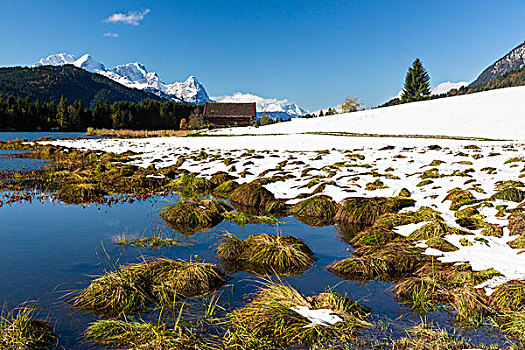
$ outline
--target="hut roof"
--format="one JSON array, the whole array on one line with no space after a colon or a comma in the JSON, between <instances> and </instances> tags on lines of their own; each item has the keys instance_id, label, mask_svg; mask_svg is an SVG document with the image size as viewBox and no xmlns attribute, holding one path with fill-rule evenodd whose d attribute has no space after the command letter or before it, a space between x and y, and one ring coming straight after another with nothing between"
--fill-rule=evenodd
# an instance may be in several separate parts
<instances>
[{"instance_id":1,"label":"hut roof","mask_svg":"<svg viewBox=\"0 0 525 350\"><path fill-rule=\"evenodd\" d=\"M203 115L207 117L220 116L222 117L227 116L238 117L242 116L249 117L256 117L256 103L224 103L210 102L206 102L204 108Z\"/></svg>"}]
</instances>

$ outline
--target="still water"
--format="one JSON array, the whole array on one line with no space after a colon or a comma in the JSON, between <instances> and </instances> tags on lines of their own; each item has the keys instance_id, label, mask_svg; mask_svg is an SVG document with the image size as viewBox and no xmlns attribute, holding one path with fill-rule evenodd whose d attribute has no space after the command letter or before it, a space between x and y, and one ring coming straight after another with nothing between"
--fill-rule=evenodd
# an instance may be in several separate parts
<instances>
[{"instance_id":1,"label":"still water","mask_svg":"<svg viewBox=\"0 0 525 350\"><path fill-rule=\"evenodd\" d=\"M96 320L94 316L74 310L64 302L64 294L71 290L83 288L96 275L103 274L106 251L113 263L123 264L138 262L145 258L162 256L174 259L193 259L197 256L206 261L218 263L214 250L221 234L227 231L241 238L257 233L274 233L278 231L301 238L310 246L318 259L315 266L298 276L285 279L302 293L309 295L321 292L328 286L334 287L337 292L348 293L350 297L371 308L374 319L389 320L399 334L419 320L420 315L414 315L409 308L396 302L390 290L391 284L382 282L358 283L339 279L325 270L326 265L348 256L349 247L339 236L335 226L316 228L301 223L293 218L286 218L277 226L262 224L240 227L231 222L224 222L212 229L189 237L181 235L168 228L156 213L165 204L176 197L162 198L158 197L143 202L123 203L111 206L91 205L86 206L68 205L46 199L29 203L17 203L0 207L0 301L12 308L28 301L39 301L40 315L48 318L55 326L60 338L59 349L99 349L96 345L84 341L82 333L89 323ZM144 235L149 236L163 229L186 244L159 250L120 247L112 243L116 235L124 233L139 237ZM236 273L223 289L221 301L232 307L241 306L249 293L254 291L259 279L247 273ZM451 328L453 317L444 311L427 314L428 319L445 328ZM496 336L470 332L467 336L488 344L496 342ZM26 159L19 159L23 162L32 162Z\"/></svg>"}]
</instances>

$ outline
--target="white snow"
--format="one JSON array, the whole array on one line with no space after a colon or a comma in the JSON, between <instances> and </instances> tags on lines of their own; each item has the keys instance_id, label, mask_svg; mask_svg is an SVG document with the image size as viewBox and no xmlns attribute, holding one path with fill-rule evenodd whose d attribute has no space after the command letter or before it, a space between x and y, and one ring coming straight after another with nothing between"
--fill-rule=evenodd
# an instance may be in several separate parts
<instances>
[{"instance_id":1,"label":"white snow","mask_svg":"<svg viewBox=\"0 0 525 350\"><path fill-rule=\"evenodd\" d=\"M475 94L335 116L293 121L257 128L223 129L202 137L182 137L135 139L95 139L50 141L58 145L120 153L131 150L137 153L133 158L132 164L147 167L155 161L156 168L173 166L181 155L186 159L181 168L208 178L217 171L228 171L240 183L252 182L264 171L270 170L263 176L288 175L288 179L264 185L277 197L295 203L299 194L310 193L319 185L310 188L306 185L315 177L326 183L320 194L324 194L339 202L350 196L390 196L398 194L403 188L408 189L416 202L415 210L424 205L439 211L448 226L458 227L449 201L444 199L450 189L457 187L465 189L476 185L486 193L471 192L477 199L487 199L495 193L497 181L518 179L524 173L525 162L506 163L510 158L525 157L525 144L521 141L481 141L426 138L378 137L357 137L309 134L303 132L364 132L386 134L434 134L479 137L512 140L524 140L525 120L522 112L525 108L525 86L491 91ZM451 235L444 238L459 249L454 252L443 252L429 248L426 252L445 262L470 263L475 271L493 268L504 275L478 287L485 288L488 293L496 286L512 279L525 279L525 255L507 245L513 239L505 228L502 238L482 236L478 229L469 235ZM498 211L495 207L484 207L479 210L487 222L504 227L508 224L507 217L497 217ZM444 177L432 178L431 185L417 186L422 180L421 173L434 168ZM423 224L398 226L397 233L408 235ZM365 185L379 179L387 188L368 191ZM515 208L518 203L497 200L494 204ZM203 161L195 156L205 149L209 158ZM432 160L442 160L440 165L430 166ZM472 245L462 246L461 238L468 240ZM224 158L231 158L233 164L225 165ZM235 136L235 134L261 134L258 136Z\"/></svg>"},{"instance_id":2,"label":"white snow","mask_svg":"<svg viewBox=\"0 0 525 350\"><path fill-rule=\"evenodd\" d=\"M308 307L304 306L297 306L289 308L302 316L308 319L311 323L304 327L312 327L317 325L326 326L331 326L339 322L344 321L340 317L336 315L332 315L333 311L329 309L315 309L313 310Z\"/></svg>"},{"instance_id":3,"label":"white snow","mask_svg":"<svg viewBox=\"0 0 525 350\"><path fill-rule=\"evenodd\" d=\"M493 90L472 94L419 102L317 118L309 119L303 119L297 118L285 123L279 123L257 128L249 127L230 129L223 129L213 132L219 134L283 134L312 132L357 133L367 133L393 135L431 135L454 136L525 140L525 86Z\"/></svg>"}]
</instances>

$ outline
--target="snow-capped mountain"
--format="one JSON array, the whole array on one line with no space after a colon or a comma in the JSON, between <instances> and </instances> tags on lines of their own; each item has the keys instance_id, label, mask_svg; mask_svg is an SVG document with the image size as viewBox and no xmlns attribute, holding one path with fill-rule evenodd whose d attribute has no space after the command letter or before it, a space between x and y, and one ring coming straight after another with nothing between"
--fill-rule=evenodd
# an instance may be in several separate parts
<instances>
[{"instance_id":1,"label":"snow-capped mountain","mask_svg":"<svg viewBox=\"0 0 525 350\"><path fill-rule=\"evenodd\" d=\"M192 75L186 81L169 84L164 83L155 72L149 72L143 64L135 62L108 68L101 63L95 60L88 54L78 57L72 54L58 53L41 59L30 67L49 65L57 66L69 64L107 77L125 86L150 92L164 98L178 102L201 104L208 101L227 102L255 102L257 106L257 112L260 117L264 111L273 119L287 119L301 116L307 112L295 104L285 99L266 98L251 94L237 93L230 96L209 97L203 85Z\"/></svg>"},{"instance_id":2,"label":"snow-capped mountain","mask_svg":"<svg viewBox=\"0 0 525 350\"><path fill-rule=\"evenodd\" d=\"M291 103L286 99L279 100L274 98L265 98L253 94L236 92L232 95L212 97L212 100L219 102L255 102L258 116L259 118L265 111L269 117L273 119L280 119L278 118L288 119L302 116L303 115L308 113L297 105L298 104Z\"/></svg>"},{"instance_id":3,"label":"snow-capped mountain","mask_svg":"<svg viewBox=\"0 0 525 350\"><path fill-rule=\"evenodd\" d=\"M475 81L470 84L472 87L489 82L489 81L510 71L515 70L521 69L525 67L525 42L516 47L503 57L487 68L481 73Z\"/></svg>"},{"instance_id":4,"label":"snow-capped mountain","mask_svg":"<svg viewBox=\"0 0 525 350\"><path fill-rule=\"evenodd\" d=\"M164 98L179 102L194 103L201 104L210 100L204 87L194 76L190 76L185 82L176 82L172 84L165 84L155 72L148 72L145 66L138 62L121 65L111 68L107 68L101 63L96 61L88 53L78 58L72 54L59 53L41 59L30 67L36 67L46 65L58 66L63 65L70 64L82 69L105 76L127 87L139 89L154 93Z\"/></svg>"}]
</instances>

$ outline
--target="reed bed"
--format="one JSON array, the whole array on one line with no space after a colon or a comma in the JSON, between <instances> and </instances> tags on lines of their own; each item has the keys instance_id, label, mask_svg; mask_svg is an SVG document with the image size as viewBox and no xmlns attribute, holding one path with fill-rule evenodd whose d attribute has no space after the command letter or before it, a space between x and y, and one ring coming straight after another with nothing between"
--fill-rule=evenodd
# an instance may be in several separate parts
<instances>
[{"instance_id":1,"label":"reed bed","mask_svg":"<svg viewBox=\"0 0 525 350\"><path fill-rule=\"evenodd\" d=\"M44 350L49 349L52 345L56 343L57 337L54 333L52 325L43 321L34 319L34 315L36 310L34 306L28 305L16 309L12 311L3 310L0 319L0 348L3 350Z\"/></svg>"},{"instance_id":2,"label":"reed bed","mask_svg":"<svg viewBox=\"0 0 525 350\"><path fill-rule=\"evenodd\" d=\"M80 291L67 300L74 306L91 312L103 317L120 318L137 315L146 311L149 305L154 304L163 306L171 305L176 301L186 298L202 296L217 290L226 282L226 275L213 264L200 262L160 258L150 261L121 267L117 270L106 274L92 281L88 287Z\"/></svg>"},{"instance_id":3,"label":"reed bed","mask_svg":"<svg viewBox=\"0 0 525 350\"><path fill-rule=\"evenodd\" d=\"M224 348L229 349L238 349L251 348L255 345L259 348L263 347L270 349L274 348L305 347L317 345L329 346L336 344L343 344L353 339L359 330L371 326L366 320L368 316L367 310L360 306L354 301L344 296L328 291L311 297L305 296L292 287L281 282L268 281L264 283L254 295L252 301L242 308L235 310L228 315L230 327L224 337ZM292 309L301 306L306 307L311 310L324 309L329 309L333 315L337 315L341 320L332 325L323 325L313 324L307 319Z\"/></svg>"},{"instance_id":4,"label":"reed bed","mask_svg":"<svg viewBox=\"0 0 525 350\"><path fill-rule=\"evenodd\" d=\"M312 251L301 239L291 236L276 234L278 235L269 235L264 233L247 237L244 241L228 233L222 236L222 240L216 250L217 255L226 262L228 267L232 269L239 268L239 270L252 272L261 275L280 275L295 274L303 271L313 265L316 260Z\"/></svg>"},{"instance_id":5,"label":"reed bed","mask_svg":"<svg viewBox=\"0 0 525 350\"><path fill-rule=\"evenodd\" d=\"M136 130L124 129L120 130L110 129L102 129L88 128L85 135L88 136L109 137L126 138L139 138L162 137L184 136L197 132L194 130Z\"/></svg>"}]
</instances>

